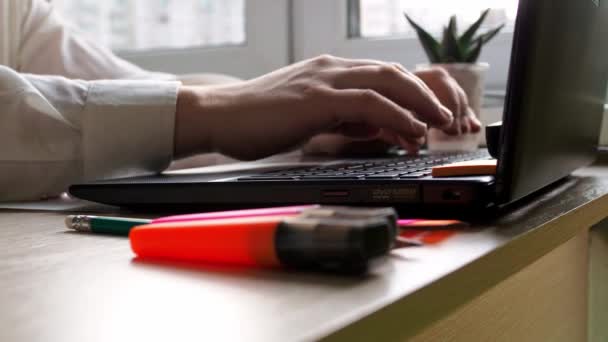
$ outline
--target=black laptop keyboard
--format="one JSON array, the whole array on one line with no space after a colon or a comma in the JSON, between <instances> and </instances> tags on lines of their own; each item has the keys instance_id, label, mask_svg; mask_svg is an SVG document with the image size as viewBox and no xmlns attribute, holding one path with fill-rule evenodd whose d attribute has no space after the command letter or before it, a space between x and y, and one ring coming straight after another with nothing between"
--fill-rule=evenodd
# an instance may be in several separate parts
<instances>
[{"instance_id":1,"label":"black laptop keyboard","mask_svg":"<svg viewBox=\"0 0 608 342\"><path fill-rule=\"evenodd\" d=\"M386 159L379 161L372 161L356 163L337 164L333 164L316 167L307 167L268 172L257 175L240 178L239 181L306 181L329 180L368 180L405 179L416 179L429 176L433 167L463 161L482 159L489 159L490 157L487 151L456 154L452 153L448 154L438 154L410 157L405 157Z\"/></svg>"}]
</instances>

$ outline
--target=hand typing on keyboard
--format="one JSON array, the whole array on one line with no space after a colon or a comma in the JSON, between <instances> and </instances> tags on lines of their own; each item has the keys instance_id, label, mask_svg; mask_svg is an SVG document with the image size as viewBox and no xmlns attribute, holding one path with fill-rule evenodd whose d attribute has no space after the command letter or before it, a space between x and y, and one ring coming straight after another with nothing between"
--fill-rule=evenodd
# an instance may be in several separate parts
<instances>
[{"instance_id":1,"label":"hand typing on keyboard","mask_svg":"<svg viewBox=\"0 0 608 342\"><path fill-rule=\"evenodd\" d=\"M443 128L448 135L456 135L479 132L482 126L469 106L467 97L463 90L447 72L439 68L433 68L418 72L414 74L435 94L442 104L449 108L454 115L454 119L451 125ZM311 139L304 149L307 154L347 155L358 154L366 155L385 152L390 146L398 146L402 147L412 154L416 154L420 145L409 140L402 141L391 132L383 130L378 136L373 139L349 136L341 134L322 134Z\"/></svg>"},{"instance_id":2,"label":"hand typing on keyboard","mask_svg":"<svg viewBox=\"0 0 608 342\"><path fill-rule=\"evenodd\" d=\"M326 56L322 56L289 66L253 80L216 87L183 87L178 98L175 143L176 155L181 156L208 151L218 152L241 159L257 159L304 145L307 152L340 152L343 145L353 140L366 141L367 146L374 146L368 141L375 140L381 146L387 144L400 146L414 153L424 142L428 127L442 128L451 133L455 127L462 127L463 117L468 128L478 129L479 124L466 116L468 108L460 89L447 73L435 70L415 75L398 64L369 60L355 60Z\"/></svg>"}]
</instances>

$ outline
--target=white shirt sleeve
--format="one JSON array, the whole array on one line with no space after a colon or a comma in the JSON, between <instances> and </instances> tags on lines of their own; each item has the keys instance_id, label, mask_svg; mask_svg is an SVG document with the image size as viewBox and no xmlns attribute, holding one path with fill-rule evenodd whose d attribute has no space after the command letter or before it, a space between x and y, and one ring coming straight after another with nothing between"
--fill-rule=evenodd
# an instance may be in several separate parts
<instances>
[{"instance_id":1,"label":"white shirt sleeve","mask_svg":"<svg viewBox=\"0 0 608 342\"><path fill-rule=\"evenodd\" d=\"M138 81L77 81L55 76L39 76L28 74L20 74L9 68L0 66L0 103L2 107L0 114L0 200L33 200L60 194L72 183L96 179L137 175L164 170L172 160L174 143L173 139L176 99L179 86L178 82Z\"/></svg>"},{"instance_id":2,"label":"white shirt sleeve","mask_svg":"<svg viewBox=\"0 0 608 342\"><path fill-rule=\"evenodd\" d=\"M0 65L0 87L0 201L19 200L35 200L60 194L71 184L89 180L130 176L163 171L172 160L175 112L179 83L165 80L147 81L118 80L104 81L99 79L172 79L170 75L149 73L113 55L109 50L80 38L69 31L53 8L45 0L0 0Z\"/></svg>"}]
</instances>

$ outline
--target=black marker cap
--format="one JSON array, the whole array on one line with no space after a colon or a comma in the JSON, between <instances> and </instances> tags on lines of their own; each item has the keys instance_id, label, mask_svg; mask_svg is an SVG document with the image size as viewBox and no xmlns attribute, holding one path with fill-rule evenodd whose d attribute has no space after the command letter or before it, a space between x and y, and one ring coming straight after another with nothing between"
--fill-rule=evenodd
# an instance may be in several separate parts
<instances>
[{"instance_id":1,"label":"black marker cap","mask_svg":"<svg viewBox=\"0 0 608 342\"><path fill-rule=\"evenodd\" d=\"M398 232L398 214L393 208L387 207L374 208L356 207L330 206L321 206L305 210L302 214L303 217L319 218L352 219L353 220L383 218L387 220L388 224L390 224L393 231L394 238L396 239Z\"/></svg>"},{"instance_id":2,"label":"black marker cap","mask_svg":"<svg viewBox=\"0 0 608 342\"><path fill-rule=\"evenodd\" d=\"M330 270L363 269L371 259L387 254L391 249L395 240L392 227L388 219L382 218L359 219L355 220L330 218L315 218L299 217L286 220L279 226L276 236L277 255L282 264L286 267Z\"/></svg>"}]
</instances>

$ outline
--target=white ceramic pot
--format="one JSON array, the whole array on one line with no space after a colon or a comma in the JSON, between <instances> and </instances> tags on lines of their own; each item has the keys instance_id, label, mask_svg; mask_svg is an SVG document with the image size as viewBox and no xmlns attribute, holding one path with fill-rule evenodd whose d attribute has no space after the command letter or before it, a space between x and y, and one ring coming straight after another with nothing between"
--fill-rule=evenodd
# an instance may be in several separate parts
<instances>
[{"instance_id":1,"label":"white ceramic pot","mask_svg":"<svg viewBox=\"0 0 608 342\"><path fill-rule=\"evenodd\" d=\"M440 67L446 70L458 83L463 89L467 95L470 107L481 120L481 111L483 103L485 83L485 78L489 65L486 63L469 64L461 63L455 64L433 64L432 67ZM436 129L430 129L428 137L428 148L432 151L472 151L478 148L481 140L481 133L475 134L468 134L456 137L447 135L441 131ZM417 70L429 69L430 65L418 65Z\"/></svg>"}]
</instances>

